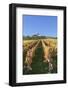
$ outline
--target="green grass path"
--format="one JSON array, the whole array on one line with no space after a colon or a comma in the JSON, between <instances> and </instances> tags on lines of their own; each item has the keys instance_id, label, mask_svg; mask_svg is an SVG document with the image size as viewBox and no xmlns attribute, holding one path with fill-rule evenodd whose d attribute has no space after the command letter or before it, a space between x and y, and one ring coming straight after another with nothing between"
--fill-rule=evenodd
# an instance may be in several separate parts
<instances>
[{"instance_id":1,"label":"green grass path","mask_svg":"<svg viewBox=\"0 0 68 90\"><path fill-rule=\"evenodd\" d=\"M32 68L31 74L38 74L47 73L48 71L48 64L44 63L43 60L44 60L43 55L44 55L41 41L40 42L35 52L35 56L33 57Z\"/></svg>"}]
</instances>

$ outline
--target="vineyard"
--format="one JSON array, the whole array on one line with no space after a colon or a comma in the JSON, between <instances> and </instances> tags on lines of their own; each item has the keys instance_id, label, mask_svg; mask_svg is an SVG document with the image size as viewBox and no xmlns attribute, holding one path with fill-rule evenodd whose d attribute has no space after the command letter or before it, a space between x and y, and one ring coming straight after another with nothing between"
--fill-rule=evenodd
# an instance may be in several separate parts
<instances>
[{"instance_id":1,"label":"vineyard","mask_svg":"<svg viewBox=\"0 0 68 90\"><path fill-rule=\"evenodd\" d=\"M24 75L31 74L42 74L53 73L57 73L57 39L40 39L36 40L24 40L23 44L22 48L23 46L23 73Z\"/></svg>"}]
</instances>

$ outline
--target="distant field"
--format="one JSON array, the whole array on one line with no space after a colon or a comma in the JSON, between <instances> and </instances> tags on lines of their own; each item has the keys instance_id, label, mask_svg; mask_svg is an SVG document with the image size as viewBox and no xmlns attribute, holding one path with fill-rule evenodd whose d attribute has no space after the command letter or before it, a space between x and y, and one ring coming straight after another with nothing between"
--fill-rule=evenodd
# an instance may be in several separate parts
<instances>
[{"instance_id":1,"label":"distant field","mask_svg":"<svg viewBox=\"0 0 68 90\"><path fill-rule=\"evenodd\" d=\"M23 44L22 48L23 46L23 73L24 75L33 74L44 74L53 73L57 73L57 39L49 38L45 38L47 39L43 39L31 40L33 39L29 40L24 40L22 46Z\"/></svg>"}]
</instances>

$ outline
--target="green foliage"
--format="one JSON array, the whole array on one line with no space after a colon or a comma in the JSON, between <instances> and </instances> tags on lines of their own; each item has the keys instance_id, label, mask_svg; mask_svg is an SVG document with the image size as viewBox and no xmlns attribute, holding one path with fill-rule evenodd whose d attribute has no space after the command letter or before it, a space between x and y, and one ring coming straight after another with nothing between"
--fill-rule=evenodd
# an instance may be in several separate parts
<instances>
[{"instance_id":1,"label":"green foliage","mask_svg":"<svg viewBox=\"0 0 68 90\"><path fill-rule=\"evenodd\" d=\"M57 37L53 37L45 36L40 36L34 35L32 36L23 36L23 39L26 40L33 40L44 39L48 38L53 39L57 39Z\"/></svg>"}]
</instances>

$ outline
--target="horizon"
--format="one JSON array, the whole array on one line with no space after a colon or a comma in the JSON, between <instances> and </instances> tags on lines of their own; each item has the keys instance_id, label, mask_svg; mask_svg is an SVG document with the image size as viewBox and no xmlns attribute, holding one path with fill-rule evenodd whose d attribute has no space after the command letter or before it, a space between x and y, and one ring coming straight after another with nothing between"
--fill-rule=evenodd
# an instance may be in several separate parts
<instances>
[{"instance_id":1,"label":"horizon","mask_svg":"<svg viewBox=\"0 0 68 90\"><path fill-rule=\"evenodd\" d=\"M51 37L58 38L56 36L43 36L44 37ZM25 36L22 37L33 37L35 35L30 36L29 35ZM40 36L36 36L38 37L42 37L42 36L41 34Z\"/></svg>"}]
</instances>

